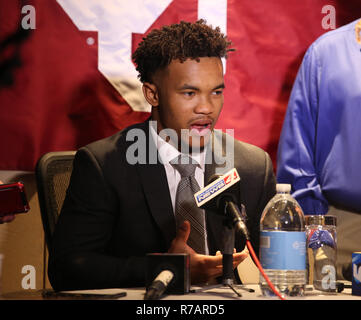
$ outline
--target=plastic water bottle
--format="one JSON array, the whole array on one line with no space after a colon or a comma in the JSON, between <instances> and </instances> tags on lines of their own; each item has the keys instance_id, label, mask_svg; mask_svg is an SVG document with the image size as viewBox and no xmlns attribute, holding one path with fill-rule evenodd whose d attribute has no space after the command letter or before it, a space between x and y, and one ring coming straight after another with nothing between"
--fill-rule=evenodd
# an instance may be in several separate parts
<instances>
[{"instance_id":1,"label":"plastic water bottle","mask_svg":"<svg viewBox=\"0 0 361 320\"><path fill-rule=\"evenodd\" d=\"M306 238L304 214L298 202L290 195L291 185L287 184L277 184L277 193L269 202L266 206L262 214L260 224L260 262L265 272L275 287L283 297L288 296L300 296L304 294L306 282ZM274 292L270 289L264 277L260 273L260 285L263 295L270 296L275 296Z\"/></svg>"}]
</instances>

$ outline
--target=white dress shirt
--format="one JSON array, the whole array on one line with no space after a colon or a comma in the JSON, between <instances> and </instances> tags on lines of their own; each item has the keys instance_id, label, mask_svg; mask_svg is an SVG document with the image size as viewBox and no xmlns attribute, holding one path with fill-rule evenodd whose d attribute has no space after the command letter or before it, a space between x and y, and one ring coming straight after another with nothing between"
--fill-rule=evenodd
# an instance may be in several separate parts
<instances>
[{"instance_id":1,"label":"white dress shirt","mask_svg":"<svg viewBox=\"0 0 361 320\"><path fill-rule=\"evenodd\" d=\"M150 129L151 135L156 146L158 151L161 163L164 165L166 173L171 200L173 209L173 213L175 213L175 204L177 189L179 183L181 179L179 172L169 162L181 154L175 147L167 142L158 135L153 126L149 125ZM192 155L187 154L200 165L196 167L195 174L195 178L201 190L204 186L205 159L206 150L205 149L199 153L192 153ZM204 229L206 245L205 247L207 255L209 252L207 241L207 234L205 216L204 210L203 210L203 215L205 230Z\"/></svg>"}]
</instances>

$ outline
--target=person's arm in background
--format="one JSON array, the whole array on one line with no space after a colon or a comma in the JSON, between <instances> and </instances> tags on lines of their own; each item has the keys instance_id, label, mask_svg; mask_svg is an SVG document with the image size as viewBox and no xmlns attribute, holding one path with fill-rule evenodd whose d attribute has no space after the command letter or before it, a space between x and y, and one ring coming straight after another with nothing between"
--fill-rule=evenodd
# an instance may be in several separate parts
<instances>
[{"instance_id":1,"label":"person's arm in background","mask_svg":"<svg viewBox=\"0 0 361 320\"><path fill-rule=\"evenodd\" d=\"M317 51L313 44L306 53L296 78L291 94L279 142L277 160L277 179L278 183L289 183L292 187L292 194L300 204L305 214L326 214L328 210L328 203L322 193L322 187L320 186L318 174L321 170L315 166L316 161L315 157L317 152L315 144L317 131L318 105L318 78L321 68L317 59Z\"/></svg>"},{"instance_id":2,"label":"person's arm in background","mask_svg":"<svg viewBox=\"0 0 361 320\"><path fill-rule=\"evenodd\" d=\"M0 224L7 223L13 221L15 219L15 215L13 214L10 214L0 217ZM4 184L3 183L0 179L0 184Z\"/></svg>"}]
</instances>

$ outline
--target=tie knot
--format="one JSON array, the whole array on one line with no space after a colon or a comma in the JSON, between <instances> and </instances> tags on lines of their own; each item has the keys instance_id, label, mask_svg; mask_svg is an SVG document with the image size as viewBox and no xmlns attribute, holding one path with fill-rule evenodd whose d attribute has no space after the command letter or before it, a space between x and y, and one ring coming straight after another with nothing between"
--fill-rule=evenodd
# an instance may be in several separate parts
<instances>
[{"instance_id":1,"label":"tie knot","mask_svg":"<svg viewBox=\"0 0 361 320\"><path fill-rule=\"evenodd\" d=\"M198 165L193 159L187 156L183 155L179 155L179 156L172 160L170 163L173 167L174 168L180 173L181 177L185 177L194 176L195 170Z\"/></svg>"}]
</instances>

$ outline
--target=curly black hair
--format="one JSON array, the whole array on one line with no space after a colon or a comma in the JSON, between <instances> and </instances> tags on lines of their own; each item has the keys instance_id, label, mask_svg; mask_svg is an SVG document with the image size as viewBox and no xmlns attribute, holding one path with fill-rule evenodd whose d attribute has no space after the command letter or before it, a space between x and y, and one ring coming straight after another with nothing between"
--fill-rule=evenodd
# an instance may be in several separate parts
<instances>
[{"instance_id":1,"label":"curly black hair","mask_svg":"<svg viewBox=\"0 0 361 320\"><path fill-rule=\"evenodd\" d=\"M168 26L164 26L160 29L152 30L147 36L143 38L135 52L133 53L132 58L138 72L138 77L141 82L152 82L152 77L156 71L164 68L170 64L172 60L177 59L183 62L187 59L193 59L199 61L199 57L212 57L227 58L227 52L235 50L228 47L232 44L221 31L219 27L213 28L207 25L205 20L201 19L193 23L182 21L178 24L173 24Z\"/></svg>"}]
</instances>

